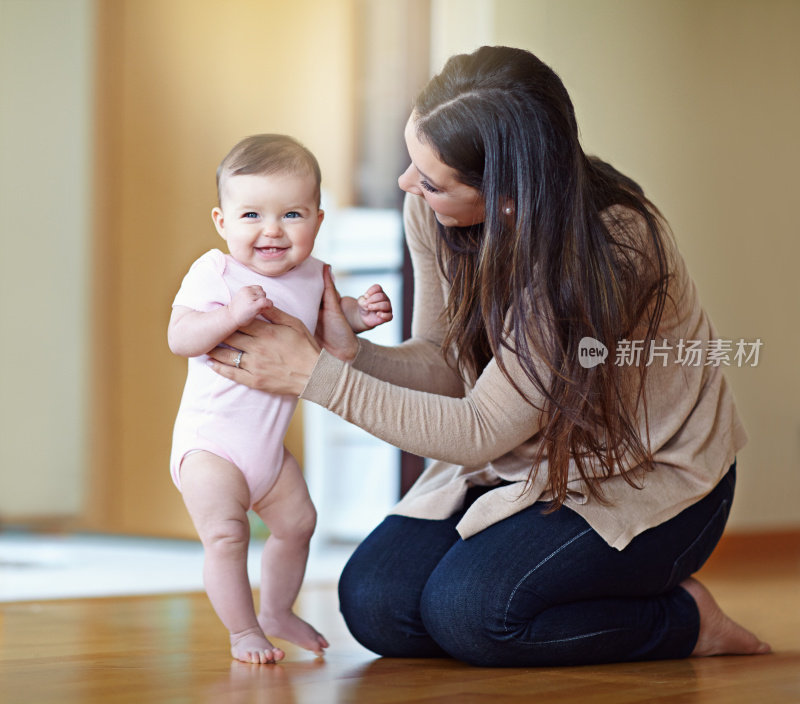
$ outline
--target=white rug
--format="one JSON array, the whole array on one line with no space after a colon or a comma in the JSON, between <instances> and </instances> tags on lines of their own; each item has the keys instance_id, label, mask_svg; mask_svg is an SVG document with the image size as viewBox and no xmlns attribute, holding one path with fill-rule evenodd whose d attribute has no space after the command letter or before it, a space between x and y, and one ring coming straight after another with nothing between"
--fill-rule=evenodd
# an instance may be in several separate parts
<instances>
[{"instance_id":1,"label":"white rug","mask_svg":"<svg viewBox=\"0 0 800 704\"><path fill-rule=\"evenodd\" d=\"M52 536L18 532L0 533L0 602L202 591L202 547L199 542L111 536L85 535ZM313 543L305 583L335 583L354 546L320 546ZM248 572L254 585L258 584L260 556L264 541L254 541L251 545L248 563Z\"/></svg>"}]
</instances>

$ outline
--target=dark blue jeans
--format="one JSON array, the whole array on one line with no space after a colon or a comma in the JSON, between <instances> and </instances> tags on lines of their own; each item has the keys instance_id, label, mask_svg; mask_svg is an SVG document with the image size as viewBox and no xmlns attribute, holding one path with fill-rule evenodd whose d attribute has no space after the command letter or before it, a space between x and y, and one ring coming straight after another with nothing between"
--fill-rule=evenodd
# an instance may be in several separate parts
<instances>
[{"instance_id":1,"label":"dark blue jeans","mask_svg":"<svg viewBox=\"0 0 800 704\"><path fill-rule=\"evenodd\" d=\"M463 512L445 520L425 520L389 515L357 549L342 573L339 585L340 608L351 633L366 648L387 657L451 657L479 666L546 666L688 657L696 643L700 620L694 600L678 585L702 566L722 535L734 494L735 463L711 493L670 520L639 535L622 552L610 547L578 514L565 507L549 514L544 512L545 504L536 504L463 541L454 529Z\"/></svg>"}]
</instances>

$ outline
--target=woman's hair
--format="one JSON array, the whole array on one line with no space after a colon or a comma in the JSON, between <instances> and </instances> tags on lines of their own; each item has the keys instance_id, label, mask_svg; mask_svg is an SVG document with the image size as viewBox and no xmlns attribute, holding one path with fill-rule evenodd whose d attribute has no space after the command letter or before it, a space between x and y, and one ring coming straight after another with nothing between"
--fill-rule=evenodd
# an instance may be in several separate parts
<instances>
[{"instance_id":1,"label":"woman's hair","mask_svg":"<svg viewBox=\"0 0 800 704\"><path fill-rule=\"evenodd\" d=\"M257 134L243 139L234 146L218 166L216 174L218 197L220 205L225 178L236 175L269 175L277 173L288 173L302 175L309 174L316 180L318 206L320 195L321 173L318 162L313 153L292 137L280 134Z\"/></svg>"},{"instance_id":2,"label":"woman's hair","mask_svg":"<svg viewBox=\"0 0 800 704\"><path fill-rule=\"evenodd\" d=\"M665 223L637 184L604 162L586 156L580 146L573 106L560 78L529 51L504 47L483 47L471 54L452 57L416 98L413 114L417 137L433 149L441 161L454 169L458 180L479 190L485 202L485 223L465 228L439 227L439 264L451 287L446 312L449 324L443 351L455 346L461 373L474 379L493 356L512 384L502 357L504 348L511 351L542 398L541 444L529 480L546 459L554 510L565 501L571 462L596 498L603 500L600 481L621 470L632 485L636 480L628 470L652 468L644 386L646 366L633 373L614 363L616 343L638 331L647 349L658 328L667 296L668 270ZM592 337L608 346L610 362L585 369L580 363L579 344L583 337ZM644 417L644 439L640 430L639 411Z\"/></svg>"}]
</instances>

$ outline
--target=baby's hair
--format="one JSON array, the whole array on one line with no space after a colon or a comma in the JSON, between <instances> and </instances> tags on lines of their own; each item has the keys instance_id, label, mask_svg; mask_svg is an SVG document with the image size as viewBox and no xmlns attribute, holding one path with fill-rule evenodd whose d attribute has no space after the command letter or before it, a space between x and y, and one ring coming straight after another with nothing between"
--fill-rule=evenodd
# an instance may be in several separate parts
<instances>
[{"instance_id":1,"label":"baby's hair","mask_svg":"<svg viewBox=\"0 0 800 704\"><path fill-rule=\"evenodd\" d=\"M317 206L320 199L321 172L317 159L306 147L292 137L281 134L259 134L244 138L234 146L218 166L216 175L218 199L221 206L222 185L227 177L237 175L269 175L277 173L286 173L296 175L310 175L315 178L317 190Z\"/></svg>"}]
</instances>

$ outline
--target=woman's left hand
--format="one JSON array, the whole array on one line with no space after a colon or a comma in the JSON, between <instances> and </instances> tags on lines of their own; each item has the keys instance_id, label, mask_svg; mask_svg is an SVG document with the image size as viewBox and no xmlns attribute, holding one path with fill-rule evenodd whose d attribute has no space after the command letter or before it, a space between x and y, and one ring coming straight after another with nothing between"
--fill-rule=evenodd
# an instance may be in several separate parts
<instances>
[{"instance_id":1,"label":"woman's left hand","mask_svg":"<svg viewBox=\"0 0 800 704\"><path fill-rule=\"evenodd\" d=\"M356 355L359 347L357 338L346 318L341 305L341 298L334 284L330 265L325 265L323 271L324 289L315 334L315 340L329 353L347 363L352 362Z\"/></svg>"},{"instance_id":2,"label":"woman's left hand","mask_svg":"<svg viewBox=\"0 0 800 704\"><path fill-rule=\"evenodd\" d=\"M298 396L303 391L319 356L320 346L301 321L277 308L270 307L260 313L271 322L256 320L226 338L225 343L234 349L218 347L209 352L211 359L210 366L222 376L255 389L277 394Z\"/></svg>"}]
</instances>

